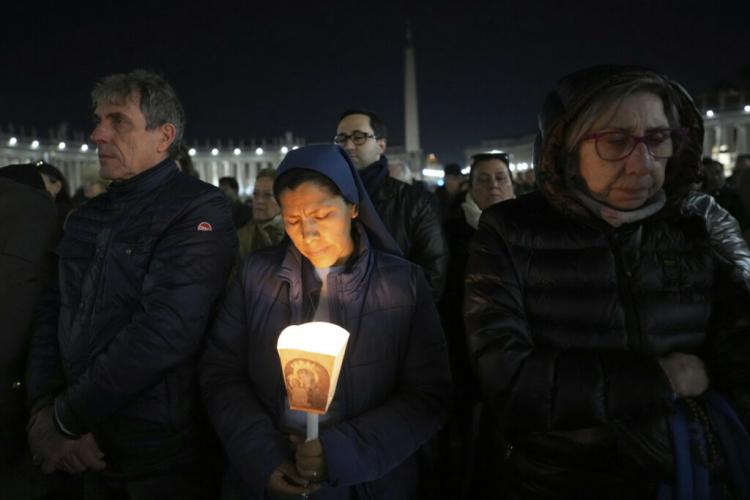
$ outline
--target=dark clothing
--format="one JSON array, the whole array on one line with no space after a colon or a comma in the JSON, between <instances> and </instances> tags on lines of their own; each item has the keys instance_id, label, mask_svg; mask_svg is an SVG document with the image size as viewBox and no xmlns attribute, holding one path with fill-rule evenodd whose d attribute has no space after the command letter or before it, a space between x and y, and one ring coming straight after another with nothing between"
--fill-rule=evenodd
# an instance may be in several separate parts
<instances>
[{"instance_id":1,"label":"dark clothing","mask_svg":"<svg viewBox=\"0 0 750 500\"><path fill-rule=\"evenodd\" d=\"M236 200L231 202L232 219L236 229L239 229L244 226L252 220L252 207L245 203L239 200Z\"/></svg>"},{"instance_id":2,"label":"dark clothing","mask_svg":"<svg viewBox=\"0 0 750 500\"><path fill-rule=\"evenodd\" d=\"M432 292L433 299L436 303L442 295L448 258L448 250L443 237L439 213L433 194L395 179L387 175L387 158L381 155L381 160L360 171L369 195L380 217L407 259L421 266L425 273Z\"/></svg>"},{"instance_id":3,"label":"dark clothing","mask_svg":"<svg viewBox=\"0 0 750 500\"><path fill-rule=\"evenodd\" d=\"M328 274L327 288L330 319L350 333L333 403L340 412L340 419L319 431L328 466L328 480L323 489L311 497L327 499L414 498L419 480L415 451L441 426L450 396L450 378L443 334L421 269L399 257L372 248L362 226L356 221L355 250L343 272ZM262 498L270 474L285 460L294 460L287 437L278 427L285 408L285 387L276 347L279 333L287 326L312 320L321 286L310 264L287 239L282 244L257 251L247 258L221 309L201 362L201 379L204 401L231 463L246 484L246 498Z\"/></svg>"},{"instance_id":4,"label":"dark clothing","mask_svg":"<svg viewBox=\"0 0 750 500\"><path fill-rule=\"evenodd\" d=\"M0 370L0 496L11 499L41 496L53 486L32 463L27 443L25 428L29 418L25 395L24 372L35 309L45 285L52 273L54 262L53 249L58 240L57 215L52 199L43 187L35 187L6 178L0 178L0 264ZM38 176L35 166L28 166L29 177Z\"/></svg>"},{"instance_id":5,"label":"dark clothing","mask_svg":"<svg viewBox=\"0 0 750 500\"><path fill-rule=\"evenodd\" d=\"M557 99L549 98L540 118L544 138L536 166L540 190L488 208L482 215L467 267L465 311L470 356L492 417L493 456L506 456L504 467L514 496L534 498L581 498L581 484L596 498L647 498L657 481L673 479L672 454L666 419L673 413L673 390L657 358L676 352L698 355L706 363L712 386L729 397L746 419L750 414L747 385L731 373L747 374L750 363L750 252L738 234L736 222L707 195L687 192L700 158L702 127L699 114L682 90L673 90L680 118L698 147L688 145L667 164L665 190L668 202L660 211L644 219L615 228L583 207L565 184L566 165L559 163L565 156L559 149L573 110L583 108L588 102L582 95L627 76L617 73L592 82L582 77L560 83Z\"/></svg>"},{"instance_id":6,"label":"dark clothing","mask_svg":"<svg viewBox=\"0 0 750 500\"><path fill-rule=\"evenodd\" d=\"M440 209L441 219L444 225L454 219L458 218L462 215L461 202L466 193L460 191L451 196L445 186L440 186L435 189L434 195L437 198Z\"/></svg>"},{"instance_id":7,"label":"dark clothing","mask_svg":"<svg viewBox=\"0 0 750 500\"><path fill-rule=\"evenodd\" d=\"M447 269L445 291L440 302L440 312L447 339L456 389L456 395L459 400L456 407L465 409L480 395L470 368L468 354L466 348L466 340L463 315L464 283L464 276L469 254L469 246L476 230L468 224L460 205L464 198L463 194L458 201L459 211L454 213L452 217L446 221L443 227L449 249L450 258Z\"/></svg>"},{"instance_id":8,"label":"dark clothing","mask_svg":"<svg viewBox=\"0 0 750 500\"><path fill-rule=\"evenodd\" d=\"M93 199L72 214L58 249L59 265L57 288L44 299L35 328L27 373L28 391L33 411L53 403L62 428L78 435L92 431L107 459L107 474L148 475L152 467L162 467L195 459L197 386L196 361L213 305L223 288L237 250L237 238L226 197L216 188L180 173L173 161L167 160L128 180L110 185L107 192Z\"/></svg>"}]
</instances>

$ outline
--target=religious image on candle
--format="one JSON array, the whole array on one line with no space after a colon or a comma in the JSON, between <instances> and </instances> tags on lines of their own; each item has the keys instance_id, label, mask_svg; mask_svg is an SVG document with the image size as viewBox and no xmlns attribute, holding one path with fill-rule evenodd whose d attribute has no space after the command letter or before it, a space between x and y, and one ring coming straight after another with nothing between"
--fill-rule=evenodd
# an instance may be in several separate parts
<instances>
[{"instance_id":1,"label":"religious image on candle","mask_svg":"<svg viewBox=\"0 0 750 500\"><path fill-rule=\"evenodd\" d=\"M323 322L312 322L299 325L291 325L282 331L277 344L284 380L291 409L321 414L326 412L333 398L349 335L347 331L334 324Z\"/></svg>"}]
</instances>

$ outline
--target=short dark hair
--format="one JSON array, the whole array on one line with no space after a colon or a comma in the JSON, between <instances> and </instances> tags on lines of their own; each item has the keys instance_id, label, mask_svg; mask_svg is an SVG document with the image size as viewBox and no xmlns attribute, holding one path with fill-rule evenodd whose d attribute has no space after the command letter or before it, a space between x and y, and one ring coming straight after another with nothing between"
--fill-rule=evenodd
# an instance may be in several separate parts
<instances>
[{"instance_id":1,"label":"short dark hair","mask_svg":"<svg viewBox=\"0 0 750 500\"><path fill-rule=\"evenodd\" d=\"M171 85L162 77L152 72L141 69L137 69L126 74L115 74L107 76L95 85L91 94L93 106L105 103L122 104L136 93L139 97L139 107L145 118L147 130L151 130L170 122L175 128L175 137L169 148L170 157L174 157L182 140L185 126L185 113L180 101Z\"/></svg>"},{"instance_id":2,"label":"short dark hair","mask_svg":"<svg viewBox=\"0 0 750 500\"><path fill-rule=\"evenodd\" d=\"M387 128L385 122L375 113L369 110L362 108L349 108L340 115L339 122L348 116L356 114L364 115L368 117L376 139L387 139Z\"/></svg>"},{"instance_id":3,"label":"short dark hair","mask_svg":"<svg viewBox=\"0 0 750 500\"><path fill-rule=\"evenodd\" d=\"M239 186L238 182L234 177L226 176L227 177L222 177L219 179L219 183L220 187L223 184L228 185L231 189L237 193L239 193Z\"/></svg>"},{"instance_id":4,"label":"short dark hair","mask_svg":"<svg viewBox=\"0 0 750 500\"><path fill-rule=\"evenodd\" d=\"M337 185L330 179L324 175L316 171L302 168L294 168L277 177L273 187L274 195L278 202L280 193L286 189L293 190L305 182L312 182L323 188L327 189L332 195L344 197Z\"/></svg>"},{"instance_id":5,"label":"short dark hair","mask_svg":"<svg viewBox=\"0 0 750 500\"><path fill-rule=\"evenodd\" d=\"M475 165L483 161L494 159L498 159L504 163L510 178L512 179L512 173L510 169L509 154L501 151L502 152L494 152L478 153L471 156L469 179L470 187L473 183L474 169Z\"/></svg>"}]
</instances>

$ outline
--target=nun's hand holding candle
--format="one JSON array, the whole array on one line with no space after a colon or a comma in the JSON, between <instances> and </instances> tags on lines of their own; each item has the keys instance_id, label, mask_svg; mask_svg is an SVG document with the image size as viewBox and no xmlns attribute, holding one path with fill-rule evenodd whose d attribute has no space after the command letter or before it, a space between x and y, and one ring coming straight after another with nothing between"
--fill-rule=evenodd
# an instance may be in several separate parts
<instances>
[{"instance_id":1,"label":"nun's hand holding candle","mask_svg":"<svg viewBox=\"0 0 750 500\"><path fill-rule=\"evenodd\" d=\"M450 377L444 338L422 269L404 260L376 213L351 162L341 148L333 145L307 146L290 152L280 165L274 188L288 237L278 245L248 255L220 310L201 363L201 384L208 411L229 459L224 486L254 499L267 494L314 494L314 498L347 498L373 494L379 498L414 497L419 480L416 452L442 425L449 399ZM322 361L302 356L284 361L279 334L289 326L312 322L329 322L350 332L337 385L331 383L332 371ZM305 441L307 417L299 408L319 409L319 437Z\"/></svg>"}]
</instances>

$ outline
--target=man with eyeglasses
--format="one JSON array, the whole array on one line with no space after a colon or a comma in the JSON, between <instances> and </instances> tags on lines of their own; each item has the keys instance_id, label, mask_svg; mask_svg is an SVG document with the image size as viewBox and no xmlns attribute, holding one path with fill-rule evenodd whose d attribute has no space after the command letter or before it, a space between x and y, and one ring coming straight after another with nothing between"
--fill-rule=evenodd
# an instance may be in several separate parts
<instances>
[{"instance_id":1,"label":"man with eyeglasses","mask_svg":"<svg viewBox=\"0 0 750 500\"><path fill-rule=\"evenodd\" d=\"M442 232L439 213L434 197L428 192L388 176L388 161L384 153L386 148L386 126L382 119L370 110L350 109L341 114L334 142L342 147L349 154L361 177L379 215L407 258L421 266L425 272L432 290L433 300L438 301L442 293L448 257L447 248Z\"/></svg>"}]
</instances>

